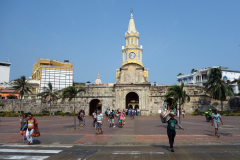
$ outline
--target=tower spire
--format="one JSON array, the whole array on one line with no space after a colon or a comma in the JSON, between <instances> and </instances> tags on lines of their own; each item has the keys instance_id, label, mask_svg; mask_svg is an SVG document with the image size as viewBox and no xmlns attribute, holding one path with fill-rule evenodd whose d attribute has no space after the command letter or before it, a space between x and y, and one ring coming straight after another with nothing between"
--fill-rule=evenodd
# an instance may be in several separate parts
<instances>
[{"instance_id":1,"label":"tower spire","mask_svg":"<svg viewBox=\"0 0 240 160\"><path fill-rule=\"evenodd\" d=\"M137 30L136 30L133 16L132 12L133 14L133 10L134 9L130 8L131 16L130 17L128 29L128 33L134 32L133 33L137 32Z\"/></svg>"}]
</instances>

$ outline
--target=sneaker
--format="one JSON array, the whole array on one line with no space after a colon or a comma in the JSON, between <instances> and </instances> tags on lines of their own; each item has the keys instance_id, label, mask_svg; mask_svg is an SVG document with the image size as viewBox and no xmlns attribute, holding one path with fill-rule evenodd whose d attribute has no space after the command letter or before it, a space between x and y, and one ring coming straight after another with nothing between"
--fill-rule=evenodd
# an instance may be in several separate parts
<instances>
[{"instance_id":1,"label":"sneaker","mask_svg":"<svg viewBox=\"0 0 240 160\"><path fill-rule=\"evenodd\" d=\"M174 152L173 147L171 151L172 152Z\"/></svg>"},{"instance_id":2,"label":"sneaker","mask_svg":"<svg viewBox=\"0 0 240 160\"><path fill-rule=\"evenodd\" d=\"M112 127L115 128L115 126Z\"/></svg>"},{"instance_id":3,"label":"sneaker","mask_svg":"<svg viewBox=\"0 0 240 160\"><path fill-rule=\"evenodd\" d=\"M103 134L103 130L102 129L101 134Z\"/></svg>"},{"instance_id":4,"label":"sneaker","mask_svg":"<svg viewBox=\"0 0 240 160\"><path fill-rule=\"evenodd\" d=\"M172 148L168 148L169 151L172 151Z\"/></svg>"}]
</instances>

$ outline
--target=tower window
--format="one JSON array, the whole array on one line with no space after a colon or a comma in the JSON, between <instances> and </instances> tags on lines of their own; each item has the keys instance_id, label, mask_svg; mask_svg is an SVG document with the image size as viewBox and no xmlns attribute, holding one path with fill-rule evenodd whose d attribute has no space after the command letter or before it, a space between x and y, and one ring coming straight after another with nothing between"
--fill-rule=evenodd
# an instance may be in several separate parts
<instances>
[{"instance_id":1,"label":"tower window","mask_svg":"<svg viewBox=\"0 0 240 160\"><path fill-rule=\"evenodd\" d=\"M135 43L137 46L137 38L135 38Z\"/></svg>"},{"instance_id":2,"label":"tower window","mask_svg":"<svg viewBox=\"0 0 240 160\"><path fill-rule=\"evenodd\" d=\"M124 62L128 61L127 60L127 52L124 52Z\"/></svg>"},{"instance_id":3,"label":"tower window","mask_svg":"<svg viewBox=\"0 0 240 160\"><path fill-rule=\"evenodd\" d=\"M127 38L127 47L129 44L129 40Z\"/></svg>"},{"instance_id":4,"label":"tower window","mask_svg":"<svg viewBox=\"0 0 240 160\"><path fill-rule=\"evenodd\" d=\"M131 38L131 44L133 44L133 38Z\"/></svg>"},{"instance_id":5,"label":"tower window","mask_svg":"<svg viewBox=\"0 0 240 160\"><path fill-rule=\"evenodd\" d=\"M137 54L138 58L137 56L138 61L141 61L141 55L140 51L138 51L138 56Z\"/></svg>"}]
</instances>

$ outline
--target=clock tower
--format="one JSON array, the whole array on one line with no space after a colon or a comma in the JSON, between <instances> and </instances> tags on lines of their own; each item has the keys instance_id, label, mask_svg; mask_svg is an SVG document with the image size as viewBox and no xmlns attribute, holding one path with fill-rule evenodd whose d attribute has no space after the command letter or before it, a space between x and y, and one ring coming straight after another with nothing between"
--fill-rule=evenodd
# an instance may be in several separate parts
<instances>
[{"instance_id":1,"label":"clock tower","mask_svg":"<svg viewBox=\"0 0 240 160\"><path fill-rule=\"evenodd\" d=\"M136 63L142 66L143 66L142 61L142 46L139 46L139 34L136 29L135 26L133 15L131 12L131 16L129 22L128 30L125 34L125 46L122 46L122 60L123 58L122 66L128 63Z\"/></svg>"},{"instance_id":2,"label":"clock tower","mask_svg":"<svg viewBox=\"0 0 240 160\"><path fill-rule=\"evenodd\" d=\"M147 69L143 67L142 56L143 52L142 45L139 45L139 34L136 29L132 12L131 10L131 15L129 21L128 29L126 33L125 34L125 46L122 46L122 66L119 70L118 68L116 72L117 83L148 83L148 69Z\"/></svg>"}]
</instances>

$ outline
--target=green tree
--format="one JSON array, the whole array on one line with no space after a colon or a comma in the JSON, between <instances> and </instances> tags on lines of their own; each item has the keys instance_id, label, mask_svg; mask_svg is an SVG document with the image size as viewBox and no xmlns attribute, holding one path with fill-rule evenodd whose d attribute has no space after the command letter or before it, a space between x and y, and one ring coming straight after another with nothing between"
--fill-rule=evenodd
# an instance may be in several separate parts
<instances>
[{"instance_id":1,"label":"green tree","mask_svg":"<svg viewBox=\"0 0 240 160\"><path fill-rule=\"evenodd\" d=\"M25 76L21 76L20 78L15 80L13 84L14 85L13 88L15 89L15 93L19 92L20 96L20 116L21 114L21 107L22 99L24 95L24 94L28 94L29 96L29 93L32 93L28 85L27 84L27 80Z\"/></svg>"},{"instance_id":2,"label":"green tree","mask_svg":"<svg viewBox=\"0 0 240 160\"><path fill-rule=\"evenodd\" d=\"M48 101L50 102L50 108L49 113L50 111L50 117L51 115L51 107L52 101L55 101L60 98L59 93L57 90L58 89L53 89L52 84L49 82L47 85L47 87L43 87L43 92L39 93L38 96L41 96L41 100Z\"/></svg>"},{"instance_id":3,"label":"green tree","mask_svg":"<svg viewBox=\"0 0 240 160\"><path fill-rule=\"evenodd\" d=\"M181 123L181 104L182 106L185 102L189 102L190 101L190 97L189 96L186 92L187 91L183 90L184 86L184 83L180 84L182 85L174 85L168 88L167 91L167 92L164 96L164 100L166 101L170 98L174 99L172 101L172 107L177 105L178 103L179 105L179 123Z\"/></svg>"},{"instance_id":4,"label":"green tree","mask_svg":"<svg viewBox=\"0 0 240 160\"><path fill-rule=\"evenodd\" d=\"M73 98L74 100L74 130L76 130L76 122L75 107L75 99L78 93L84 91L84 89L79 89L78 91L74 86L70 86L66 88L65 88L62 93L62 98L64 99L68 98L68 99L70 102Z\"/></svg>"},{"instance_id":5,"label":"green tree","mask_svg":"<svg viewBox=\"0 0 240 160\"><path fill-rule=\"evenodd\" d=\"M217 68L211 68L209 73L207 77L207 83L205 85L206 93L209 94L210 97L214 99L222 101L221 102L221 110L223 113L223 101L227 99L226 98L227 96L231 96L230 97L234 95L232 91L231 87L228 86L221 78L222 78L222 74L221 67Z\"/></svg>"},{"instance_id":6,"label":"green tree","mask_svg":"<svg viewBox=\"0 0 240 160\"><path fill-rule=\"evenodd\" d=\"M184 75L181 73L179 73L177 76Z\"/></svg>"}]
</instances>

